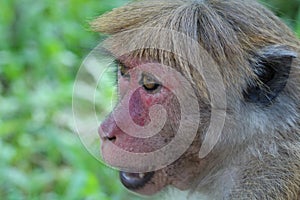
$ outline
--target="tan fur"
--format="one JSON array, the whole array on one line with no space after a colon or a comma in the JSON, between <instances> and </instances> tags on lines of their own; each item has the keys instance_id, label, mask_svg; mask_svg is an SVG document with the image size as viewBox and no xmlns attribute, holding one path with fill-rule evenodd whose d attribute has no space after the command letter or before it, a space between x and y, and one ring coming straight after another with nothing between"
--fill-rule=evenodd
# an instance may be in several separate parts
<instances>
[{"instance_id":1,"label":"tan fur","mask_svg":"<svg viewBox=\"0 0 300 200\"><path fill-rule=\"evenodd\" d=\"M112 40L107 39L112 51L126 50L126 45L133 45L139 43L144 43L146 48L147 43L172 43L173 52L183 52L187 55L193 54L188 46L177 45L177 41L172 41L169 37L165 38L158 37L159 30L168 29L180 32L196 40L213 58L220 66L219 70L224 80L228 96L226 123L220 141L208 157L200 161L193 157L198 150L200 141L195 141L186 157L190 157L191 167L187 173L197 178L188 188L191 193L195 192L213 199L264 199L295 200L300 199L300 94L300 43L291 30L269 11L253 0L196 0L192 1L184 0L159 1L138 1L116 9L101 16L91 23L92 27L96 31L114 36L119 35ZM258 81L249 63L254 60L253 55L261 52L263 48L271 45L283 46L287 49L296 52L298 58L294 59L288 83L273 105L264 109L259 108L255 105L244 103L242 93L248 84ZM156 49L145 49L132 55L156 59L172 65L190 78L197 90L203 104L209 101L209 96L202 78L194 72L192 67L173 55ZM142 28L149 27L162 28L152 32L143 32ZM127 34L137 28L135 35ZM200 59L198 54L192 59ZM174 173L180 173L177 169L173 169ZM200 129L199 134L203 134Z\"/></svg>"}]
</instances>

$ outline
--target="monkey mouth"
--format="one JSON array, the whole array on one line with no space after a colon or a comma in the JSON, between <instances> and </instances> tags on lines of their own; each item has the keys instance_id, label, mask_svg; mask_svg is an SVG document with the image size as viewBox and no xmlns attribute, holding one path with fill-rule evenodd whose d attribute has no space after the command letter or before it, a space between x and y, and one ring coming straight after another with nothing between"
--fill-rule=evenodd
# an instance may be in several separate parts
<instances>
[{"instance_id":1,"label":"monkey mouth","mask_svg":"<svg viewBox=\"0 0 300 200\"><path fill-rule=\"evenodd\" d=\"M132 173L120 171L120 179L122 183L127 189L131 190L135 190L143 188L152 178L154 174L154 172L140 173Z\"/></svg>"}]
</instances>

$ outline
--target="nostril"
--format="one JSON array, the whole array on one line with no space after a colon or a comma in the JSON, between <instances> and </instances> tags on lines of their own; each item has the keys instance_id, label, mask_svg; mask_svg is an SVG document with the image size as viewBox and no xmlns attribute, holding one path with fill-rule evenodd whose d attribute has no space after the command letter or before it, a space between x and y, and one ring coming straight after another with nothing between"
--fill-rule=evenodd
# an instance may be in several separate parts
<instances>
[{"instance_id":1,"label":"nostril","mask_svg":"<svg viewBox=\"0 0 300 200\"><path fill-rule=\"evenodd\" d=\"M98 132L100 136L103 141L108 141L115 142L117 138L118 134L122 133L122 132L118 127L113 117L111 115L103 121L99 127Z\"/></svg>"},{"instance_id":2,"label":"nostril","mask_svg":"<svg viewBox=\"0 0 300 200\"><path fill-rule=\"evenodd\" d=\"M116 136L111 136L113 137L107 137L108 140L112 142L114 142L116 140Z\"/></svg>"},{"instance_id":3,"label":"nostril","mask_svg":"<svg viewBox=\"0 0 300 200\"><path fill-rule=\"evenodd\" d=\"M100 128L98 130L99 135L100 135L101 140L105 141L109 140L108 141L114 142L116 140L116 136L112 133L114 132L109 130L106 132L104 131L102 126L100 126Z\"/></svg>"}]
</instances>

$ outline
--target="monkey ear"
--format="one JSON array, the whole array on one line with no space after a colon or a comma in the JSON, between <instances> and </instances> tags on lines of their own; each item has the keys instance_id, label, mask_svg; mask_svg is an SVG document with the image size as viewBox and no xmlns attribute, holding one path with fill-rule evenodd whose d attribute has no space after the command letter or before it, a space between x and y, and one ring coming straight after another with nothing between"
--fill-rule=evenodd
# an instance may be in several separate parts
<instances>
[{"instance_id":1,"label":"monkey ear","mask_svg":"<svg viewBox=\"0 0 300 200\"><path fill-rule=\"evenodd\" d=\"M271 104L279 94L285 87L289 77L290 72L293 59L298 55L292 51L287 49L287 47L278 45L273 45L275 46L270 46L263 49L254 57L252 62L252 67L254 71L258 78L255 83L249 84L247 89L244 92L244 97L247 102L255 103L260 105L267 106Z\"/></svg>"}]
</instances>

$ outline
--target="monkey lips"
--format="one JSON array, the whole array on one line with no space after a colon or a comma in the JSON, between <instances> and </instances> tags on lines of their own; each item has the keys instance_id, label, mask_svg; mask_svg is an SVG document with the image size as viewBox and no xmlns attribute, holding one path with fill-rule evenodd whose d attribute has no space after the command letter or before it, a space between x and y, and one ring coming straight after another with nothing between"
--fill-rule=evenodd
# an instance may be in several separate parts
<instances>
[{"instance_id":1,"label":"monkey lips","mask_svg":"<svg viewBox=\"0 0 300 200\"><path fill-rule=\"evenodd\" d=\"M143 187L151 180L154 174L154 172L140 173L132 173L120 171L120 178L123 185L127 188L131 190L135 190Z\"/></svg>"}]
</instances>

